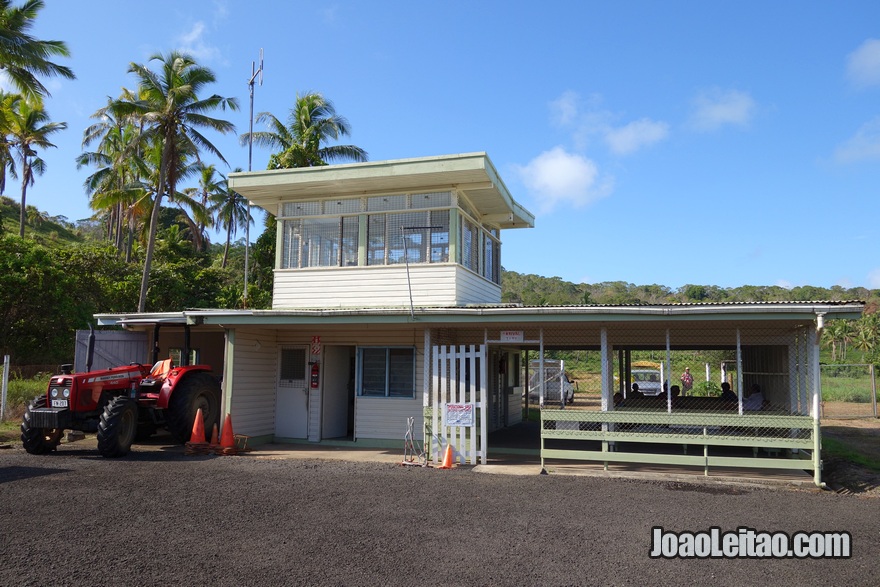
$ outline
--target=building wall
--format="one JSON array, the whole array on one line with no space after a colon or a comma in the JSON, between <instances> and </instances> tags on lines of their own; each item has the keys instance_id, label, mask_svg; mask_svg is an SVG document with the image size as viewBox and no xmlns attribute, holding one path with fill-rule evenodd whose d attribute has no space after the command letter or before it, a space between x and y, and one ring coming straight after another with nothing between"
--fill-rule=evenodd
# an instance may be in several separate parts
<instances>
[{"instance_id":1,"label":"building wall","mask_svg":"<svg viewBox=\"0 0 880 587\"><path fill-rule=\"evenodd\" d=\"M230 346L233 357L231 368L231 400L227 403L230 413L234 414L233 428L235 432L252 436L274 435L275 417L275 399L278 371L278 348L275 330L250 327L237 327L234 332L234 343ZM229 395L228 381L224 381L224 394Z\"/></svg>"},{"instance_id":2,"label":"building wall","mask_svg":"<svg viewBox=\"0 0 880 587\"><path fill-rule=\"evenodd\" d=\"M235 329L231 408L235 419L234 424L236 433L252 436L275 435L275 396L278 374L278 356L282 346L310 346L314 337L320 337L321 346L396 346L416 348L415 394L413 398L391 398L355 397L355 439L392 439L403 438L408 417L416 417L415 433L420 440L422 436L423 395L424 338L423 329L409 327L405 329L365 324L354 328L330 330L319 327L283 327L258 329L251 327L239 327ZM319 390L310 390L309 439L318 440L321 420Z\"/></svg>"},{"instance_id":3,"label":"building wall","mask_svg":"<svg viewBox=\"0 0 880 587\"><path fill-rule=\"evenodd\" d=\"M273 309L296 308L319 308L326 309L350 307L408 307L410 303L406 265L389 266L322 268L287 270L276 270L273 294ZM501 287L458 265L451 264L410 265L409 272L413 305L421 307L429 306L444 307L477 304L500 303Z\"/></svg>"}]
</instances>

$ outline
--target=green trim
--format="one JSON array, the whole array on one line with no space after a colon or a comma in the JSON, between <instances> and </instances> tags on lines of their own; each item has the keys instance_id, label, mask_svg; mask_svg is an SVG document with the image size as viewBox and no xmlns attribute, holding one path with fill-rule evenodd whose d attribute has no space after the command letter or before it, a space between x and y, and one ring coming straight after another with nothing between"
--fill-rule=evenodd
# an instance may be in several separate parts
<instances>
[{"instance_id":1,"label":"green trim","mask_svg":"<svg viewBox=\"0 0 880 587\"><path fill-rule=\"evenodd\" d=\"M813 449L813 437L803 439L753 436L738 436L728 435L706 436L699 434L688 436L683 436L675 434L590 431L552 431L544 430L541 436L546 439L587 440L629 442L710 446L724 446L799 449Z\"/></svg>"},{"instance_id":2,"label":"green trim","mask_svg":"<svg viewBox=\"0 0 880 587\"><path fill-rule=\"evenodd\" d=\"M281 269L282 265L283 243L283 228L285 220L278 220L276 223L276 241L274 265L275 270Z\"/></svg>"},{"instance_id":3,"label":"green trim","mask_svg":"<svg viewBox=\"0 0 880 587\"><path fill-rule=\"evenodd\" d=\"M225 354L226 358L224 368L223 382L224 396L224 411L223 416L231 413L233 382L235 347L235 329L226 329L226 345Z\"/></svg>"},{"instance_id":4,"label":"green trim","mask_svg":"<svg viewBox=\"0 0 880 587\"><path fill-rule=\"evenodd\" d=\"M360 214L358 217L358 267L366 267L368 260L368 214Z\"/></svg>"},{"instance_id":5,"label":"green trim","mask_svg":"<svg viewBox=\"0 0 880 587\"><path fill-rule=\"evenodd\" d=\"M543 409L541 413L541 419L547 421L566 421L583 422L649 424L673 426L741 426L771 428L799 428L812 430L814 422L811 416L784 415L746 414L740 415L736 412L729 413L686 411L663 412L628 409L618 409L606 412L550 409Z\"/></svg>"},{"instance_id":6,"label":"green trim","mask_svg":"<svg viewBox=\"0 0 880 587\"><path fill-rule=\"evenodd\" d=\"M461 235L460 230L460 223L461 211L456 207L450 209L449 228L449 261L461 265L461 261L459 255ZM455 206L458 206L457 201Z\"/></svg>"},{"instance_id":7,"label":"green trim","mask_svg":"<svg viewBox=\"0 0 880 587\"><path fill-rule=\"evenodd\" d=\"M547 458L609 462L660 464L703 466L706 459L702 456L676 455L669 455L649 453L635 453L595 451L584 451L553 449L542 449L542 460Z\"/></svg>"},{"instance_id":8,"label":"green trim","mask_svg":"<svg viewBox=\"0 0 880 587\"><path fill-rule=\"evenodd\" d=\"M821 486L820 431L818 421L808 416L771 414L755 414L688 412L663 412L627 409L605 412L593 412L545 409L541 411L541 460L544 468L546 459L580 460L604 463L606 470L608 463L636 463L703 467L706 476L710 467L732 467L795 470L814 470L814 484ZM681 445L686 453L688 445L703 446L703 455L665 454L650 452L624 452L614 450L616 443L635 443ZM545 441L551 439L601 442L602 450L572 450L545 448ZM754 457L709 456L707 449L711 446L722 447L752 448ZM784 449L783 456L758 457L758 449ZM583 425L607 428L603 430L580 430ZM566 430L565 423L578 425ZM656 426L666 426L665 430L657 430Z\"/></svg>"}]
</instances>

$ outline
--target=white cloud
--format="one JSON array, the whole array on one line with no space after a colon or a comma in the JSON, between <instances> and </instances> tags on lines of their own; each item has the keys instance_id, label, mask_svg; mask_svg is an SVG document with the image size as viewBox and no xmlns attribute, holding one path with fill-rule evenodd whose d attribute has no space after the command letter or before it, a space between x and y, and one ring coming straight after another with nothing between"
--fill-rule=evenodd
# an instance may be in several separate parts
<instances>
[{"instance_id":1,"label":"white cloud","mask_svg":"<svg viewBox=\"0 0 880 587\"><path fill-rule=\"evenodd\" d=\"M868 273L868 289L880 289L880 268L878 268L873 270Z\"/></svg>"},{"instance_id":2,"label":"white cloud","mask_svg":"<svg viewBox=\"0 0 880 587\"><path fill-rule=\"evenodd\" d=\"M858 86L863 87L880 85L880 40L876 39L868 39L857 49L848 55L846 67L847 75L851 82Z\"/></svg>"},{"instance_id":3,"label":"white cloud","mask_svg":"<svg viewBox=\"0 0 880 587\"><path fill-rule=\"evenodd\" d=\"M643 118L621 126L614 126L615 115L606 109L600 108L601 96L594 94L588 97L585 108L581 105L584 101L577 92L567 90L549 104L551 121L555 126L571 129L573 143L577 150L585 150L595 137L602 140L614 155L629 155L640 149L654 144L665 139L669 134L670 125L661 121L653 121L648 118Z\"/></svg>"},{"instance_id":4,"label":"white cloud","mask_svg":"<svg viewBox=\"0 0 880 587\"><path fill-rule=\"evenodd\" d=\"M524 166L517 166L516 171L527 188L536 199L542 211L548 212L558 205L567 204L576 208L585 206L609 194L611 190L611 179L600 180L598 168L594 162L583 156L566 152L563 148L557 146L549 151L545 151Z\"/></svg>"},{"instance_id":5,"label":"white cloud","mask_svg":"<svg viewBox=\"0 0 880 587\"><path fill-rule=\"evenodd\" d=\"M567 90L556 100L550 103L551 114L553 122L561 126L569 126L577 121L579 96L575 91Z\"/></svg>"},{"instance_id":6,"label":"white cloud","mask_svg":"<svg viewBox=\"0 0 880 587\"><path fill-rule=\"evenodd\" d=\"M181 46L181 50L191 55L198 61L219 61L221 58L221 54L218 48L207 43L204 39L206 26L203 21L197 21L193 26L191 30L178 37Z\"/></svg>"},{"instance_id":7,"label":"white cloud","mask_svg":"<svg viewBox=\"0 0 880 587\"><path fill-rule=\"evenodd\" d=\"M755 102L748 93L736 90L727 90L714 89L703 92L695 98L694 103L695 108L690 120L691 125L699 131L714 131L726 125L746 126L750 121L756 106Z\"/></svg>"},{"instance_id":8,"label":"white cloud","mask_svg":"<svg viewBox=\"0 0 880 587\"><path fill-rule=\"evenodd\" d=\"M868 160L880 160L880 115L860 127L854 136L849 139L837 148L834 155L835 160L839 163L851 163Z\"/></svg>"},{"instance_id":9,"label":"white cloud","mask_svg":"<svg viewBox=\"0 0 880 587\"><path fill-rule=\"evenodd\" d=\"M664 122L653 121L646 118L632 122L622 127L608 129L605 134L605 140L612 152L619 155L628 155L644 147L652 145L665 139L669 133L669 125Z\"/></svg>"}]
</instances>

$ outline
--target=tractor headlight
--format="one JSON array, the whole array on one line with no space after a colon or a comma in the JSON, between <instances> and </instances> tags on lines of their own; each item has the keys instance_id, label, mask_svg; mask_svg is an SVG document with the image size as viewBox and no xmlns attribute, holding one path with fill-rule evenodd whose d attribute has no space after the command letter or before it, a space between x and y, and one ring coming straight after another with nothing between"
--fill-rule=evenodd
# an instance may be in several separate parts
<instances>
[{"instance_id":1,"label":"tractor headlight","mask_svg":"<svg viewBox=\"0 0 880 587\"><path fill-rule=\"evenodd\" d=\"M52 398L56 398L59 396L59 392L58 388L51 388L51 390L50 394Z\"/></svg>"},{"instance_id":2,"label":"tractor headlight","mask_svg":"<svg viewBox=\"0 0 880 587\"><path fill-rule=\"evenodd\" d=\"M70 389L68 388L64 388L62 391L62 396L65 398L69 398L70 396Z\"/></svg>"}]
</instances>

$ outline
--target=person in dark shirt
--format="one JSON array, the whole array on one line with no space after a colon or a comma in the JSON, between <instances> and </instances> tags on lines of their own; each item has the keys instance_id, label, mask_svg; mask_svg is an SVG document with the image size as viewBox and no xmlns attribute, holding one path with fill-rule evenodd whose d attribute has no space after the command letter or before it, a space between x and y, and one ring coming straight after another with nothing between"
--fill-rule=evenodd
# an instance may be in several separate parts
<instances>
[{"instance_id":1,"label":"person in dark shirt","mask_svg":"<svg viewBox=\"0 0 880 587\"><path fill-rule=\"evenodd\" d=\"M737 402L738 399L736 394L732 391L729 383L725 381L721 384L721 388L722 392L720 397L722 401L729 402Z\"/></svg>"}]
</instances>

